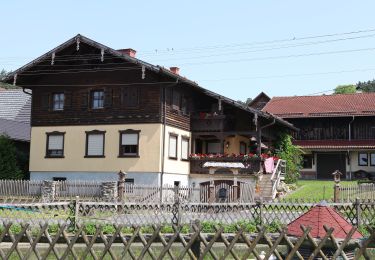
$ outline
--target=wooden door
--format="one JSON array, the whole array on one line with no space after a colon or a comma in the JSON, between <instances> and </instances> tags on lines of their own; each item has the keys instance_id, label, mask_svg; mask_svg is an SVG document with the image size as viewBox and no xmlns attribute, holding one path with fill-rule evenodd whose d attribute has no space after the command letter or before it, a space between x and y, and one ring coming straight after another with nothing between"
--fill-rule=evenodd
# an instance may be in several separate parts
<instances>
[{"instance_id":1,"label":"wooden door","mask_svg":"<svg viewBox=\"0 0 375 260\"><path fill-rule=\"evenodd\" d=\"M333 180L333 178L332 173L337 170L338 170L343 174L342 178L344 179L346 174L346 157L345 153L318 153L317 156L317 178L320 179L328 179Z\"/></svg>"}]
</instances>

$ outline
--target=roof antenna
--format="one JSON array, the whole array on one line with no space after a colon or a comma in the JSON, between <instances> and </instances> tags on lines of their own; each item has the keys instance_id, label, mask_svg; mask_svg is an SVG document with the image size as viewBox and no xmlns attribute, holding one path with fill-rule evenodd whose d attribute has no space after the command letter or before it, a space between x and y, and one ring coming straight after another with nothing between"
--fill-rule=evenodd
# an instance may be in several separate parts
<instances>
[{"instance_id":1,"label":"roof antenna","mask_svg":"<svg viewBox=\"0 0 375 260\"><path fill-rule=\"evenodd\" d=\"M76 50L79 51L80 45L80 39L78 36L76 39Z\"/></svg>"},{"instance_id":2,"label":"roof antenna","mask_svg":"<svg viewBox=\"0 0 375 260\"><path fill-rule=\"evenodd\" d=\"M145 67L146 66L142 65L142 79L145 79Z\"/></svg>"},{"instance_id":3,"label":"roof antenna","mask_svg":"<svg viewBox=\"0 0 375 260\"><path fill-rule=\"evenodd\" d=\"M18 73L14 74L13 83L14 87L16 84L17 78L17 74Z\"/></svg>"},{"instance_id":4,"label":"roof antenna","mask_svg":"<svg viewBox=\"0 0 375 260\"><path fill-rule=\"evenodd\" d=\"M54 65L55 59L55 52L53 52L52 55L51 65Z\"/></svg>"},{"instance_id":5,"label":"roof antenna","mask_svg":"<svg viewBox=\"0 0 375 260\"><path fill-rule=\"evenodd\" d=\"M105 61L104 60L104 50L102 47L101 52L101 62Z\"/></svg>"}]
</instances>

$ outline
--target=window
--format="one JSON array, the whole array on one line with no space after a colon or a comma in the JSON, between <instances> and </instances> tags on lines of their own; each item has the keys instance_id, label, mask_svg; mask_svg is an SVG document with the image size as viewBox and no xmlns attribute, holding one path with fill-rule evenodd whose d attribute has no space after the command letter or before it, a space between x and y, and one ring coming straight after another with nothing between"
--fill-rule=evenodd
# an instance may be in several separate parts
<instances>
[{"instance_id":1,"label":"window","mask_svg":"<svg viewBox=\"0 0 375 260\"><path fill-rule=\"evenodd\" d=\"M216 154L221 153L221 146L222 146L220 141L209 141L211 142L207 142L207 153L210 154Z\"/></svg>"},{"instance_id":2,"label":"window","mask_svg":"<svg viewBox=\"0 0 375 260\"><path fill-rule=\"evenodd\" d=\"M102 131L95 130L91 131L87 131L86 134L86 153L85 157L104 157L104 151L105 135L105 131Z\"/></svg>"},{"instance_id":3,"label":"window","mask_svg":"<svg viewBox=\"0 0 375 260\"><path fill-rule=\"evenodd\" d=\"M53 177L53 181L62 181L60 182L65 181L68 179L65 177Z\"/></svg>"},{"instance_id":4,"label":"window","mask_svg":"<svg viewBox=\"0 0 375 260\"><path fill-rule=\"evenodd\" d=\"M64 93L54 93L53 96L53 107L52 107L54 111L59 111L64 109L64 100L65 98Z\"/></svg>"},{"instance_id":5,"label":"window","mask_svg":"<svg viewBox=\"0 0 375 260\"><path fill-rule=\"evenodd\" d=\"M52 133L47 133L46 157L49 158L53 158L53 157L57 158L61 158L64 157L64 137L65 133L61 132L50 132Z\"/></svg>"},{"instance_id":6,"label":"window","mask_svg":"<svg viewBox=\"0 0 375 260\"><path fill-rule=\"evenodd\" d=\"M240 142L240 154L244 154L243 155L247 153L247 149L246 144L245 142Z\"/></svg>"},{"instance_id":7,"label":"window","mask_svg":"<svg viewBox=\"0 0 375 260\"><path fill-rule=\"evenodd\" d=\"M172 159L177 159L177 142L178 136L174 134L170 134L169 137L169 158Z\"/></svg>"},{"instance_id":8,"label":"window","mask_svg":"<svg viewBox=\"0 0 375 260\"><path fill-rule=\"evenodd\" d=\"M120 142L119 157L138 157L139 155L139 132L141 131L132 130L128 129L130 130L120 131Z\"/></svg>"},{"instance_id":9,"label":"window","mask_svg":"<svg viewBox=\"0 0 375 260\"><path fill-rule=\"evenodd\" d=\"M181 144L181 160L188 160L189 152L189 138L187 137L182 137Z\"/></svg>"},{"instance_id":10,"label":"window","mask_svg":"<svg viewBox=\"0 0 375 260\"><path fill-rule=\"evenodd\" d=\"M123 89L123 93L122 97L123 105L126 107L137 107L139 103L138 90L138 88L134 87L127 87Z\"/></svg>"},{"instance_id":11,"label":"window","mask_svg":"<svg viewBox=\"0 0 375 260\"><path fill-rule=\"evenodd\" d=\"M99 109L104 108L104 91L102 90L95 90L91 92L91 108L94 109Z\"/></svg>"},{"instance_id":12,"label":"window","mask_svg":"<svg viewBox=\"0 0 375 260\"><path fill-rule=\"evenodd\" d=\"M359 153L358 156L358 165L361 166L367 166L368 164L368 154L366 153Z\"/></svg>"},{"instance_id":13,"label":"window","mask_svg":"<svg viewBox=\"0 0 375 260\"><path fill-rule=\"evenodd\" d=\"M302 167L305 169L311 169L313 164L313 155L311 154L307 154L303 155Z\"/></svg>"},{"instance_id":14,"label":"window","mask_svg":"<svg viewBox=\"0 0 375 260\"><path fill-rule=\"evenodd\" d=\"M370 164L371 166L375 166L375 153L371 153L370 156Z\"/></svg>"}]
</instances>

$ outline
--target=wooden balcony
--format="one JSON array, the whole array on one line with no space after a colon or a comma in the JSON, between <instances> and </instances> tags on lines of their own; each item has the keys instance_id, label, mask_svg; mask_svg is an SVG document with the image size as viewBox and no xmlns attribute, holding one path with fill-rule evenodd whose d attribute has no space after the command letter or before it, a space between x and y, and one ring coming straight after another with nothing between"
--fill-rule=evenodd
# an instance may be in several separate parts
<instances>
[{"instance_id":1,"label":"wooden balcony","mask_svg":"<svg viewBox=\"0 0 375 260\"><path fill-rule=\"evenodd\" d=\"M221 158L199 158L201 159L191 158L190 161L190 173L193 174L209 174L209 172L208 168L204 168L203 165L206 162L236 162L243 163L245 167L244 169L240 169L239 172L241 174L253 174L258 173L261 169L261 164L263 160L264 159L258 158L254 158L245 161L243 158L231 157L223 157ZM228 170L224 169L220 170L219 170L215 173L228 174L232 174L232 172Z\"/></svg>"},{"instance_id":2,"label":"wooden balcony","mask_svg":"<svg viewBox=\"0 0 375 260\"><path fill-rule=\"evenodd\" d=\"M192 115L191 120L191 125L192 131L199 132L216 132L221 131L224 129L225 125L225 120L226 116L224 115L213 114L207 113L201 113L198 115Z\"/></svg>"}]
</instances>

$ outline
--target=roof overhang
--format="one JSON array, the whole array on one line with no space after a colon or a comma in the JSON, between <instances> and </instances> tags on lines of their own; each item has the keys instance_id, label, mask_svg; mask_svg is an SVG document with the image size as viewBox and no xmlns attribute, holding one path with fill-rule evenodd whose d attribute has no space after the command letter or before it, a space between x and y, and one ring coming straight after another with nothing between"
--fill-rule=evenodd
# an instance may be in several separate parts
<instances>
[{"instance_id":1,"label":"roof overhang","mask_svg":"<svg viewBox=\"0 0 375 260\"><path fill-rule=\"evenodd\" d=\"M245 106L238 102L206 89L198 85L197 83L186 78L171 72L171 71L161 66L156 66L133 57L126 55L121 52L99 43L79 34L65 42L53 49L16 70L6 76L6 77L1 80L8 83L12 83L15 75L19 75L23 72L27 70L36 64L52 56L52 54L58 52L71 45L83 42L93 47L103 50L107 53L120 58L124 60L148 69L157 73L160 73L167 76L172 78L171 83L177 82L183 82L201 91L207 95L216 98L220 99L224 102L231 105L250 113L255 114L264 118L269 119L275 119L276 122L282 125L295 131L299 130L298 129L288 122L279 117L266 112Z\"/></svg>"}]
</instances>

